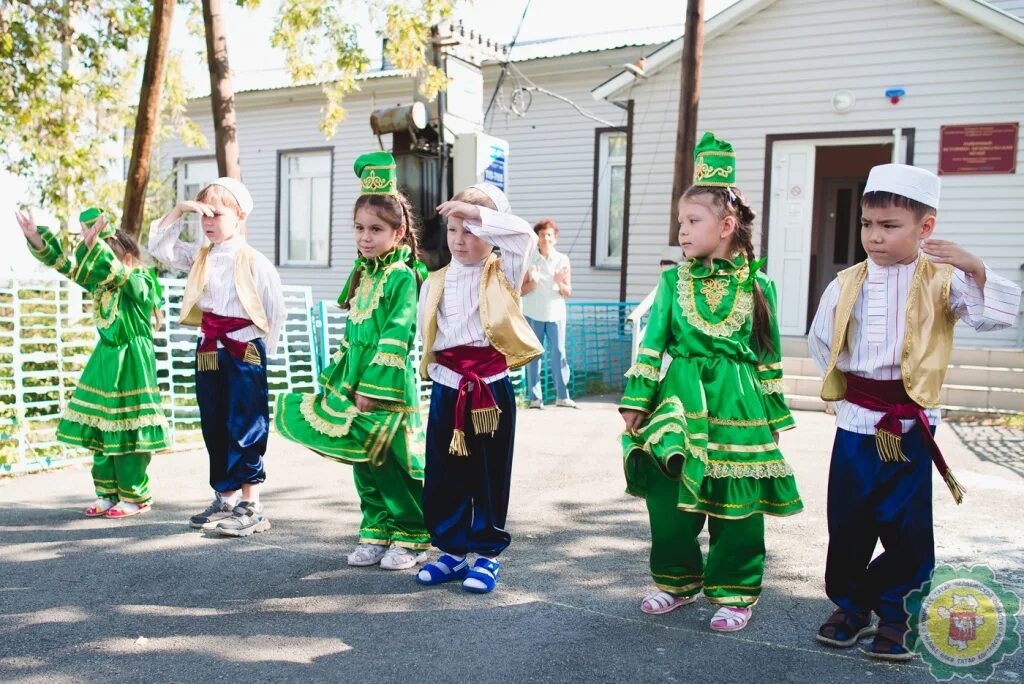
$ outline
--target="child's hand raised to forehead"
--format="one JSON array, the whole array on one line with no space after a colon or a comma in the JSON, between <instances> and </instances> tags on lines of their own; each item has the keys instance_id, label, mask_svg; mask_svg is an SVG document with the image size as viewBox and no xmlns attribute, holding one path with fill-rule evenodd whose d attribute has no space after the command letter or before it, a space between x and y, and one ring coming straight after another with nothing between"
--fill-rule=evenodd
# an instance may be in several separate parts
<instances>
[{"instance_id":1,"label":"child's hand raised to forehead","mask_svg":"<svg viewBox=\"0 0 1024 684\"><path fill-rule=\"evenodd\" d=\"M437 210L445 219L456 217L466 220L480 220L481 214L479 206L459 201L450 200L438 205Z\"/></svg>"},{"instance_id":2,"label":"child's hand raised to forehead","mask_svg":"<svg viewBox=\"0 0 1024 684\"><path fill-rule=\"evenodd\" d=\"M212 217L215 213L213 207L209 204L197 201L183 201L176 204L176 209L180 214L189 213L196 213L202 216L207 216Z\"/></svg>"}]
</instances>

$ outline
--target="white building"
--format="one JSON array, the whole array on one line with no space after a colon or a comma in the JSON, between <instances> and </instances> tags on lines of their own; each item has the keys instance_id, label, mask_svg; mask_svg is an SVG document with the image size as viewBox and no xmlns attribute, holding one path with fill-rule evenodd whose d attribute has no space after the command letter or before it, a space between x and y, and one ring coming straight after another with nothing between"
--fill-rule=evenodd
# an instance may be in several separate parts
<instances>
[{"instance_id":1,"label":"white building","mask_svg":"<svg viewBox=\"0 0 1024 684\"><path fill-rule=\"evenodd\" d=\"M761 218L761 251L769 255L768 273L779 282L783 333L803 336L820 292L837 269L857 259L856 199L871 164L897 159L938 171L941 126L1017 124L1013 173L944 175L938 235L961 242L1004 276L1019 280L1024 259L1024 177L1019 126L1024 106L1024 2L967 0L741 0L707 21L698 130L710 130L733 143L738 153L738 183ZM504 84L506 105L514 86L532 88L515 103L520 108L533 95L524 117L500 110L487 121L486 132L510 142L509 193L516 213L531 221L552 216L561 226L560 248L572 257L575 299L596 301L639 300L656 284L659 257L668 242L681 49L680 26L638 32L573 37L517 46L512 54L516 70ZM367 121L374 108L412 101L412 82L393 71L369 74L344 102L349 115L332 141L325 141L318 127L322 94L318 87L290 87L237 93L236 100L243 175L257 202L249 227L252 245L274 258L286 283L312 285L316 299L335 299L354 260L350 213L357 187L350 165L357 155L378 146ZM215 173L212 154L166 143L161 154L178 162L179 191L188 195ZM1024 348L1016 329L978 337L968 330L958 331L958 345ZM192 101L189 111L212 141L206 98ZM493 91L500 66L484 66L484 102ZM646 78L638 78L621 66L646 55ZM543 90L561 96L606 123L598 123ZM620 261L623 233L628 239L627 263ZM898 104L892 104L886 91L903 90ZM632 142L631 165L627 171L627 140ZM629 100L633 109L632 127L626 126Z\"/></svg>"}]
</instances>

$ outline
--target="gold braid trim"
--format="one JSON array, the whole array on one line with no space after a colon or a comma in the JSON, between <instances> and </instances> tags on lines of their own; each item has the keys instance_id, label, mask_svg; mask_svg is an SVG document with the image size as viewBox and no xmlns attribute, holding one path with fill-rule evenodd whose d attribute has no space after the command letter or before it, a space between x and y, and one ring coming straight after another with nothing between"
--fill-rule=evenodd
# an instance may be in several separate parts
<instances>
[{"instance_id":1,"label":"gold braid trim","mask_svg":"<svg viewBox=\"0 0 1024 684\"><path fill-rule=\"evenodd\" d=\"M350 307L348 318L352 323L360 323L370 318L378 306L383 295L386 281L391 272L396 268L402 266L404 262L400 261L394 261L376 274L363 273L355 294L350 301Z\"/></svg>"},{"instance_id":2,"label":"gold braid trim","mask_svg":"<svg viewBox=\"0 0 1024 684\"><path fill-rule=\"evenodd\" d=\"M162 414L155 414L140 416L135 418L117 419L107 419L81 413L71 408L67 408L61 417L68 421L97 428L107 432L119 432L135 430L145 427L159 427L168 428L166 417Z\"/></svg>"},{"instance_id":3,"label":"gold braid trim","mask_svg":"<svg viewBox=\"0 0 1024 684\"><path fill-rule=\"evenodd\" d=\"M117 318L120 298L120 291L116 289L105 289L97 291L94 295L93 320L97 328L102 330L111 327Z\"/></svg>"},{"instance_id":4,"label":"gold braid trim","mask_svg":"<svg viewBox=\"0 0 1024 684\"><path fill-rule=\"evenodd\" d=\"M638 355L646 355L655 357L659 359L662 355L661 353L653 349L642 347L638 347Z\"/></svg>"},{"instance_id":5,"label":"gold braid trim","mask_svg":"<svg viewBox=\"0 0 1024 684\"><path fill-rule=\"evenodd\" d=\"M118 398L143 394L151 394L159 396L159 388L155 387L135 389L135 390L116 392L108 392L85 385L79 382L77 386L81 390L107 398Z\"/></svg>"},{"instance_id":6,"label":"gold braid trim","mask_svg":"<svg viewBox=\"0 0 1024 684\"><path fill-rule=\"evenodd\" d=\"M327 406L327 395L318 395L310 394L303 396L300 406L300 413L311 427L322 434L332 437L343 437L348 435L353 419L360 413L354 405L342 412L335 411ZM316 402L319 397L321 401L320 407L323 411L334 418L339 419L337 423L329 422L316 413Z\"/></svg>"},{"instance_id":7,"label":"gold braid trim","mask_svg":"<svg viewBox=\"0 0 1024 684\"><path fill-rule=\"evenodd\" d=\"M638 362L632 365L624 375L628 378L631 377L638 377L657 382L660 380L660 369Z\"/></svg>"},{"instance_id":8,"label":"gold braid trim","mask_svg":"<svg viewBox=\"0 0 1024 684\"><path fill-rule=\"evenodd\" d=\"M403 369L405 368L406 362L405 358L397 354L385 352L377 352L371 361L371 365L379 365Z\"/></svg>"},{"instance_id":9,"label":"gold braid trim","mask_svg":"<svg viewBox=\"0 0 1024 684\"><path fill-rule=\"evenodd\" d=\"M768 421L764 419L746 420L728 419L708 417L709 424L716 425L742 427L751 427L766 426L768 425Z\"/></svg>"},{"instance_id":10,"label":"gold braid trim","mask_svg":"<svg viewBox=\"0 0 1024 684\"><path fill-rule=\"evenodd\" d=\"M768 380L762 380L760 383L761 390L763 395L774 394L780 394L784 393L785 388L783 379L779 378L780 379Z\"/></svg>"},{"instance_id":11,"label":"gold braid trim","mask_svg":"<svg viewBox=\"0 0 1024 684\"><path fill-rule=\"evenodd\" d=\"M404 350L408 350L408 343L392 338L382 338L378 341L380 345L388 345L398 347Z\"/></svg>"},{"instance_id":12,"label":"gold braid trim","mask_svg":"<svg viewBox=\"0 0 1024 684\"><path fill-rule=\"evenodd\" d=\"M793 472L789 465L784 460L780 460L758 463L739 463L716 460L709 460L705 473L705 477L716 478L750 478L761 479L791 476Z\"/></svg>"},{"instance_id":13,"label":"gold braid trim","mask_svg":"<svg viewBox=\"0 0 1024 684\"><path fill-rule=\"evenodd\" d=\"M732 308L720 322L712 322L703 318L697 308L694 289L691 274L691 263L687 261L679 265L677 288L677 298L683 315L689 324L707 335L715 337L728 337L739 331L753 313L753 294L738 287L733 302ZM742 269L738 277L744 278Z\"/></svg>"}]
</instances>

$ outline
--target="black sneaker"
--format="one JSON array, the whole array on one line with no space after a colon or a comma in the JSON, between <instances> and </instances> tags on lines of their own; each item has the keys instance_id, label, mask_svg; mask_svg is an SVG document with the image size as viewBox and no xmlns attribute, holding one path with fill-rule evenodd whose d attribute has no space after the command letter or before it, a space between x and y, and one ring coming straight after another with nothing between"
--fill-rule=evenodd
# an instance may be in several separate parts
<instances>
[{"instance_id":1,"label":"black sneaker","mask_svg":"<svg viewBox=\"0 0 1024 684\"><path fill-rule=\"evenodd\" d=\"M222 521L214 528L217 533L224 536L242 537L269 530L271 526L269 519L264 515L262 504L257 502L240 501L238 505L234 508L230 517Z\"/></svg>"}]
</instances>

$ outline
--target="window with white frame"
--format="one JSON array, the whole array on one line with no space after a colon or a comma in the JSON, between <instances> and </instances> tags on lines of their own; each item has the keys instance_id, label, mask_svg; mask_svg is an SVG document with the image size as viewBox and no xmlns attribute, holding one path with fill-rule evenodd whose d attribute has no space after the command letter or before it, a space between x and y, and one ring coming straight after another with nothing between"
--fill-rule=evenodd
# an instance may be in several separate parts
<instances>
[{"instance_id":1,"label":"window with white frame","mask_svg":"<svg viewBox=\"0 0 1024 684\"><path fill-rule=\"evenodd\" d=\"M210 182L218 178L218 171L216 159L211 157L179 160L176 175L177 186L176 191L178 201L195 200L200 190ZM185 214L184 219L186 226L181 238L193 242L199 242L203 237L199 215L193 213Z\"/></svg>"},{"instance_id":2,"label":"window with white frame","mask_svg":"<svg viewBox=\"0 0 1024 684\"><path fill-rule=\"evenodd\" d=\"M618 131L610 131L599 134L599 151L596 170L597 176L597 188L595 246L595 266L619 267L621 262L624 215L626 159L626 133Z\"/></svg>"},{"instance_id":3,"label":"window with white frame","mask_svg":"<svg viewBox=\"0 0 1024 684\"><path fill-rule=\"evenodd\" d=\"M283 152L280 161L280 243L280 265L329 266L332 154L328 151Z\"/></svg>"}]
</instances>

